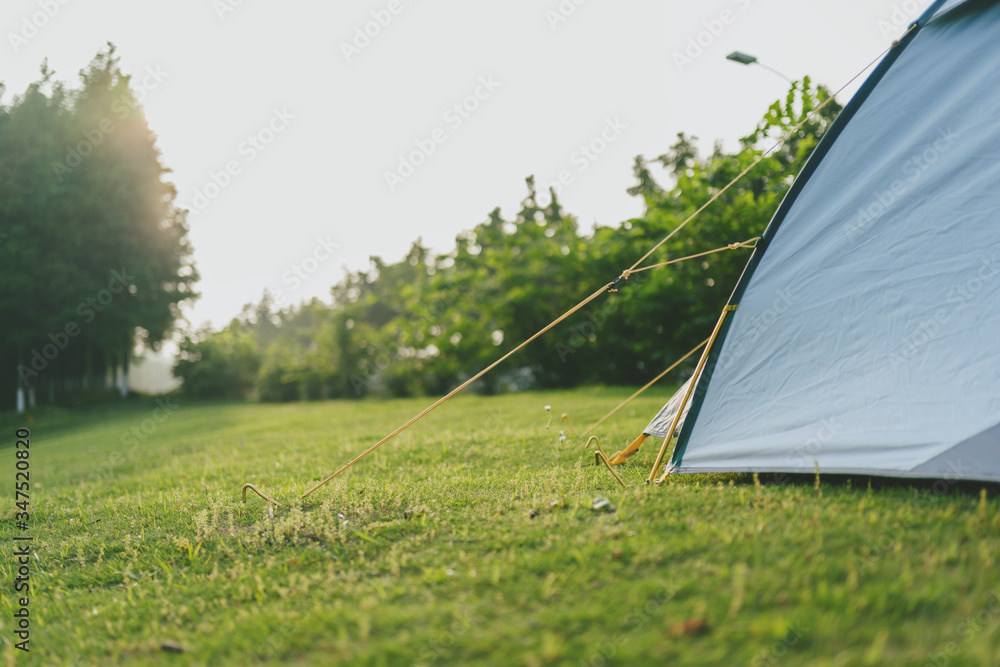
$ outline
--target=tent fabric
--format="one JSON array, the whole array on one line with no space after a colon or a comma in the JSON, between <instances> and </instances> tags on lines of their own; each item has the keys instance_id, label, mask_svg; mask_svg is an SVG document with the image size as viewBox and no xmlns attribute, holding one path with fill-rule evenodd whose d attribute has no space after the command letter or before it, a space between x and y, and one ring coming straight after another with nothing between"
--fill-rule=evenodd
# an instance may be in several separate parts
<instances>
[{"instance_id":1,"label":"tent fabric","mask_svg":"<svg viewBox=\"0 0 1000 667\"><path fill-rule=\"evenodd\" d=\"M691 377L685 382L669 400L644 430L643 433L650 436L663 438L667 437L671 426L685 395L695 378ZM685 405L682 416L675 431L675 435L679 433L690 409L691 405L690 399Z\"/></svg>"},{"instance_id":2,"label":"tent fabric","mask_svg":"<svg viewBox=\"0 0 1000 667\"><path fill-rule=\"evenodd\" d=\"M995 36L1000 33L1000 3L951 1L939 5L867 92L802 185L781 219L776 216L757 261L744 281L739 304L699 383L695 405L670 464L678 472L756 471L829 472L1000 480L1000 159L1000 73Z\"/></svg>"},{"instance_id":3,"label":"tent fabric","mask_svg":"<svg viewBox=\"0 0 1000 667\"><path fill-rule=\"evenodd\" d=\"M972 3L975 0L946 0L943 5L936 10L932 16L931 20L936 19L958 7Z\"/></svg>"}]
</instances>

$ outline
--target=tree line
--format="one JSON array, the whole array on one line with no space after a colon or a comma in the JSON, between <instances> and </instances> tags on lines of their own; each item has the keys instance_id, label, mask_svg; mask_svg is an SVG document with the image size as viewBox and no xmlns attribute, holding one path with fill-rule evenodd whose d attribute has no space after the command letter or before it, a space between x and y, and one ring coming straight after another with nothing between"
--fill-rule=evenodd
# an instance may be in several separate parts
<instances>
[{"instance_id":1,"label":"tree line","mask_svg":"<svg viewBox=\"0 0 1000 667\"><path fill-rule=\"evenodd\" d=\"M649 264L693 254L759 236L810 153L842 108L834 101L809 117L831 94L807 78L792 85L786 96L775 102L733 153L717 144L709 155L699 155L695 138L680 134L670 150L654 158L636 157L633 170L637 182L628 192L644 202L644 215L613 226L581 230L577 218L563 209L554 190L538 194L533 178L527 178L527 194L514 218L507 219L497 207L484 222L457 237L453 250L435 254L417 239L404 259L390 264L375 256L367 269L350 273L331 289L331 303L317 300L278 310L266 292L260 303L250 304L222 330L201 329L185 336L175 371L189 394L210 397L256 397L267 402L388 395L444 394L536 332L572 305L615 278L800 122L802 127L649 260ZM646 382L707 336L745 265L750 250L729 251L636 274L531 345L512 360L477 382L479 392L492 393L514 389L567 387L585 383L634 384Z\"/></svg>"},{"instance_id":2,"label":"tree line","mask_svg":"<svg viewBox=\"0 0 1000 667\"><path fill-rule=\"evenodd\" d=\"M43 63L39 80L8 102L3 99L5 88L0 83L0 378L0 405L5 407L46 402L76 402L85 396L115 390L126 393L129 362L137 348L158 346L171 332L183 301L194 298L197 278L187 237L186 212L175 205L176 193L148 125L130 76L121 71L114 46L108 43L80 73L76 86L55 80L53 72Z\"/></svg>"}]
</instances>

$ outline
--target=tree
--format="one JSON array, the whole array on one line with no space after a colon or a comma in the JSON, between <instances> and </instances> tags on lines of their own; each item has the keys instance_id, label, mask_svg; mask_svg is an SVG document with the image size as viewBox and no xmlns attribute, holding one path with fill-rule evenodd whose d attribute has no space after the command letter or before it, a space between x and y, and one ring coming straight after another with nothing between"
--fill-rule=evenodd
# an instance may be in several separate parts
<instances>
[{"instance_id":1,"label":"tree","mask_svg":"<svg viewBox=\"0 0 1000 667\"><path fill-rule=\"evenodd\" d=\"M186 336L180 344L180 355L175 367L175 374L183 379L185 391L196 397L246 398L253 388L259 366L259 361L252 333L243 329L237 320L221 332L212 332L206 329L199 330L192 336Z\"/></svg>"},{"instance_id":2,"label":"tree","mask_svg":"<svg viewBox=\"0 0 1000 667\"><path fill-rule=\"evenodd\" d=\"M130 85L130 78L121 72L112 44L80 72L80 87L72 90L52 81L53 73L43 63L41 80L29 87L25 94L0 110L0 227L6 235L0 272L0 317L19 326L0 330L0 354L30 389L44 385L50 397L76 387L104 388L109 370L126 370L135 345L157 346L170 333L182 302L197 297L192 288L198 277L190 259L185 213L175 206L176 190L168 181L152 134Z\"/></svg>"},{"instance_id":3,"label":"tree","mask_svg":"<svg viewBox=\"0 0 1000 667\"><path fill-rule=\"evenodd\" d=\"M255 383L261 399L292 400L340 395L357 398L372 393L399 395L446 393L538 331L577 302L617 277L774 145L779 137L802 122L800 130L648 259L645 266L760 236L792 181L840 109L834 101L810 119L809 114L830 96L807 79L793 85L785 99L772 104L761 123L729 154L718 143L707 157L700 155L695 138L680 134L671 149L652 160L667 170L669 183L658 183L645 157L635 158L633 195L643 198L645 213L639 218L582 233L575 217L565 212L553 191L540 198L532 177L526 178L527 194L513 220L494 209L483 222L456 237L454 249L436 256L417 239L404 259L393 264L373 256L368 270L350 273L332 289L332 304L312 303L274 313L266 298L255 308L247 305L241 327L252 333L259 370ZM717 254L632 275L613 293L605 294L475 385L483 394L527 386L566 387L588 382L642 384L708 336L746 263L749 250ZM213 354L232 339L229 329L191 341L190 353Z\"/></svg>"},{"instance_id":4,"label":"tree","mask_svg":"<svg viewBox=\"0 0 1000 667\"><path fill-rule=\"evenodd\" d=\"M810 114L831 97L828 90L806 79L793 83L786 97L772 104L754 131L742 139L736 153L725 153L718 143L710 155L702 157L696 149L695 139L681 133L670 150L654 159L669 172L673 181L670 187L657 184L643 158L637 158L634 171L638 183L629 192L644 199L646 210L642 218L624 223L619 230L634 248L632 256L622 262L627 267L648 248L667 235L801 122L803 126L661 249L647 263L689 255L761 235L797 174L842 108L833 100L810 118ZM644 378L667 366L707 336L736 283L747 260L747 251L726 252L652 271L647 280L623 309L623 319L630 333L631 346L637 353L635 364L644 364ZM630 383L642 379L630 373Z\"/></svg>"}]
</instances>

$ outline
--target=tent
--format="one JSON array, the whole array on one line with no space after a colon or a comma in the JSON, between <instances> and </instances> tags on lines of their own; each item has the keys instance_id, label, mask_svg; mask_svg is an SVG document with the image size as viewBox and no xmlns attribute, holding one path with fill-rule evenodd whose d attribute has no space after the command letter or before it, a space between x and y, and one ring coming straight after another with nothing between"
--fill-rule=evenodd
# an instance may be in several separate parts
<instances>
[{"instance_id":1,"label":"tent","mask_svg":"<svg viewBox=\"0 0 1000 667\"><path fill-rule=\"evenodd\" d=\"M676 440L666 473L747 472L834 473L1000 481L1000 223L1000 122L1000 61L995 43L1000 30L1000 0L937 0L893 47L827 132L760 238L727 247L755 249L704 350L692 378L631 445L609 458L598 443L597 459L610 467L623 462L651 435L664 439L649 479L658 474L666 449ZM703 254L637 268L722 193L731 182L626 271L335 471L302 495L311 495L545 333L635 273ZM249 483L247 488L274 502Z\"/></svg>"},{"instance_id":2,"label":"tent","mask_svg":"<svg viewBox=\"0 0 1000 667\"><path fill-rule=\"evenodd\" d=\"M678 435L667 473L742 472L839 473L1000 481L1000 109L1000 1L937 0L886 56L825 136L769 224L731 298L688 400L687 385L646 428L646 435ZM675 418L678 408L690 411L684 419Z\"/></svg>"}]
</instances>

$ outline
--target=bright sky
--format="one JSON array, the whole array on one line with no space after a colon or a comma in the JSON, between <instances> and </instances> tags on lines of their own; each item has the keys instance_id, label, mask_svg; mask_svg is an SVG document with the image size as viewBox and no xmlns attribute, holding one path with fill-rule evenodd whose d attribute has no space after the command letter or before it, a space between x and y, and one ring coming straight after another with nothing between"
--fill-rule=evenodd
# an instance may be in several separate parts
<instances>
[{"instance_id":1,"label":"bright sky","mask_svg":"<svg viewBox=\"0 0 1000 667\"><path fill-rule=\"evenodd\" d=\"M542 185L564 176L561 200L583 225L610 224L641 214L641 202L627 195L634 156L663 154L679 130L699 136L707 149L716 138L732 146L788 88L786 82L767 69L725 61L731 50L743 51L794 79L807 74L836 90L882 51L931 1L925 0L713 0L694 2L583 0L509 0L491 3L403 0L323 3L207 0L152 3L129 0L5 0L1 19L0 80L8 86L7 101L34 80L44 57L62 80L72 80L107 40L117 44L123 68L144 95L143 105L183 204L192 209L190 233L203 296L186 314L192 323L221 325L268 288L286 305L316 296L329 300L329 287L349 269L365 268L371 255L398 261L417 237L439 252L451 249L455 235L483 220L496 205L512 218L525 194L524 177L533 173Z\"/></svg>"}]
</instances>

